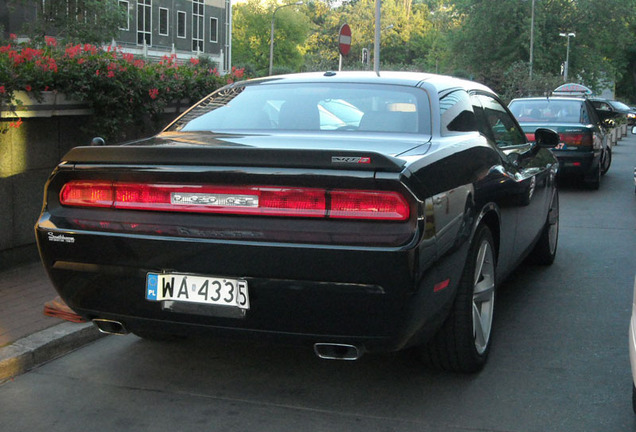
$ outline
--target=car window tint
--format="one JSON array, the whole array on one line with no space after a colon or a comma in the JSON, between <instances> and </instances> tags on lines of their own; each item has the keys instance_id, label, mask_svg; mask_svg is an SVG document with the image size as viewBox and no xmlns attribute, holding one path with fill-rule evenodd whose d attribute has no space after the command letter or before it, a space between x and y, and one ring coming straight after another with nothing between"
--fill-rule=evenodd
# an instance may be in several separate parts
<instances>
[{"instance_id":1,"label":"car window tint","mask_svg":"<svg viewBox=\"0 0 636 432\"><path fill-rule=\"evenodd\" d=\"M480 123L479 130L486 136L494 140L497 146L501 148L525 144L527 142L524 135L513 118L503 105L497 100L490 96L484 95L475 95L473 99L475 103L480 105L483 113L479 118Z\"/></svg>"},{"instance_id":2,"label":"car window tint","mask_svg":"<svg viewBox=\"0 0 636 432\"><path fill-rule=\"evenodd\" d=\"M585 104L582 104L581 113L581 123L585 124L596 123L598 122L596 114L594 110L593 109L589 110L587 108Z\"/></svg>"},{"instance_id":3,"label":"car window tint","mask_svg":"<svg viewBox=\"0 0 636 432\"><path fill-rule=\"evenodd\" d=\"M614 108L618 110L629 111L632 109L627 105L619 101L609 101L609 102Z\"/></svg>"},{"instance_id":4,"label":"car window tint","mask_svg":"<svg viewBox=\"0 0 636 432\"><path fill-rule=\"evenodd\" d=\"M549 99L528 100L513 100L510 104L509 109L520 123L529 123L533 122L548 123L581 123L587 114L582 100L569 100ZM584 121L589 122L589 119Z\"/></svg>"},{"instance_id":5,"label":"car window tint","mask_svg":"<svg viewBox=\"0 0 636 432\"><path fill-rule=\"evenodd\" d=\"M469 94L463 90L457 90L440 97L440 108L441 134L445 136L452 135L462 132L477 131L477 123L470 99Z\"/></svg>"},{"instance_id":6,"label":"car window tint","mask_svg":"<svg viewBox=\"0 0 636 432\"><path fill-rule=\"evenodd\" d=\"M266 84L235 87L213 93L176 121L168 130L179 131L217 131L230 132L234 130L301 130L327 132L332 131L431 134L429 102L426 93L420 89L402 86L342 83L324 84L305 83L301 84Z\"/></svg>"},{"instance_id":7,"label":"car window tint","mask_svg":"<svg viewBox=\"0 0 636 432\"><path fill-rule=\"evenodd\" d=\"M594 107L598 110L605 111L612 111L612 108L609 103L604 102L600 101L593 101L593 103Z\"/></svg>"}]
</instances>

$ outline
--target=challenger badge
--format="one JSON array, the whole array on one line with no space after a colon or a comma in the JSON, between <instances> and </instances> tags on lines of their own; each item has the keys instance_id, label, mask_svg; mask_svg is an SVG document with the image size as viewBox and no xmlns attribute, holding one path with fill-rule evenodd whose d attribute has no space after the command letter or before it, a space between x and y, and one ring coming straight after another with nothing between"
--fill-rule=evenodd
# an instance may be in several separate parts
<instances>
[{"instance_id":1,"label":"challenger badge","mask_svg":"<svg viewBox=\"0 0 636 432\"><path fill-rule=\"evenodd\" d=\"M331 158L332 163L343 164L370 164L371 162L371 158L369 157L357 157L337 156L332 156L332 160Z\"/></svg>"}]
</instances>

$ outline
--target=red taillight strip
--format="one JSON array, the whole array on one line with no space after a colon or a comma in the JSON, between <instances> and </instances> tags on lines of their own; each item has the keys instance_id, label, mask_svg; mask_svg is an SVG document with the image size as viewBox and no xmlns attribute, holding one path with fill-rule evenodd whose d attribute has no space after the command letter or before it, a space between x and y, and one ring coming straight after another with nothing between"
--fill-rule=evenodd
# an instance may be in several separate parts
<instances>
[{"instance_id":1,"label":"red taillight strip","mask_svg":"<svg viewBox=\"0 0 636 432\"><path fill-rule=\"evenodd\" d=\"M591 146L593 142L593 138L592 134L588 133L560 133L561 142L567 145L576 146Z\"/></svg>"},{"instance_id":2,"label":"red taillight strip","mask_svg":"<svg viewBox=\"0 0 636 432\"><path fill-rule=\"evenodd\" d=\"M73 181L64 185L60 194L60 202L66 205L98 207L112 207L114 200L114 190L112 182L94 181Z\"/></svg>"},{"instance_id":3,"label":"red taillight strip","mask_svg":"<svg viewBox=\"0 0 636 432\"><path fill-rule=\"evenodd\" d=\"M330 204L328 216L332 218L361 219L404 220L408 218L409 212L409 208L407 203L401 195L395 192L387 191L368 191L346 190L334 190L328 192L330 199Z\"/></svg>"},{"instance_id":4,"label":"red taillight strip","mask_svg":"<svg viewBox=\"0 0 636 432\"><path fill-rule=\"evenodd\" d=\"M319 217L346 219L404 220L409 219L410 211L408 203L401 194L391 191L345 190L331 190L316 188L275 187L271 186L236 186L154 184L96 181L72 181L65 184L60 194L60 204L67 206L92 207L107 207L120 209L179 212L261 215L266 216Z\"/></svg>"}]
</instances>

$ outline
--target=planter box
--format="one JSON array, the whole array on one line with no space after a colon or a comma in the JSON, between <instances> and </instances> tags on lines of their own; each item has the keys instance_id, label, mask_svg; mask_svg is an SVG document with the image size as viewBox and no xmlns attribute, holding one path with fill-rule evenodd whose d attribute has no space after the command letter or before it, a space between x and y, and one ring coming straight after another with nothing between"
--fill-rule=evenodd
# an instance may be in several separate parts
<instances>
[{"instance_id":1,"label":"planter box","mask_svg":"<svg viewBox=\"0 0 636 432\"><path fill-rule=\"evenodd\" d=\"M44 117L86 115L90 115L91 111L86 103L68 99L65 94L54 92L56 91L46 91L40 93L39 99L33 92L15 92L15 98L18 103L13 112L6 106L2 106L0 113L0 118L21 118Z\"/></svg>"}]
</instances>

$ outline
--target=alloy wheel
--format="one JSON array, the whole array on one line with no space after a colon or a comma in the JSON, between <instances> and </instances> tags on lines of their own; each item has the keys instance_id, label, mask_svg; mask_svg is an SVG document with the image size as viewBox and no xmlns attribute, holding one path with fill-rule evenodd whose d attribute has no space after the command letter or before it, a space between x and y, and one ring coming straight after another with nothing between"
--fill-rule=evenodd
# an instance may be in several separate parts
<instances>
[{"instance_id":1,"label":"alloy wheel","mask_svg":"<svg viewBox=\"0 0 636 432\"><path fill-rule=\"evenodd\" d=\"M495 276L494 257L491 245L485 238L481 244L476 258L474 278L474 284L472 306L473 336L476 350L479 354L483 354L487 349L491 331L494 305L495 285Z\"/></svg>"}]
</instances>

